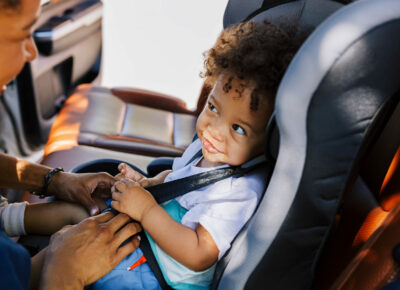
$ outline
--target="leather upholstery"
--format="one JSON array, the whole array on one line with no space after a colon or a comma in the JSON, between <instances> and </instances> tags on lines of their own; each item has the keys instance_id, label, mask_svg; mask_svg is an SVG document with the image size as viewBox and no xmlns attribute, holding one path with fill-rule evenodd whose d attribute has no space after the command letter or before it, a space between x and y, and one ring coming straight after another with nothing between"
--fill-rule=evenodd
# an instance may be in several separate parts
<instances>
[{"instance_id":1,"label":"leather upholstery","mask_svg":"<svg viewBox=\"0 0 400 290\"><path fill-rule=\"evenodd\" d=\"M380 289L392 280L399 278L398 264L393 259L393 249L400 244L400 204L397 202L387 211L383 211L379 218L375 219L373 227L374 230L358 253L345 269L332 287L332 289L356 289L354 285L357 285L357 289ZM397 152L387 172L380 194L384 194L387 196L394 196L397 201L400 193L400 147ZM368 219L364 222L363 227L367 224Z\"/></svg>"},{"instance_id":2,"label":"leather upholstery","mask_svg":"<svg viewBox=\"0 0 400 290\"><path fill-rule=\"evenodd\" d=\"M380 258L388 264L374 265L373 269L377 270L373 275L365 264L369 262L367 256L375 255L370 247L376 247L377 239L388 239L388 231L394 231L399 232L399 213L398 202L400 194L400 148L398 148L388 169L383 182L378 192L370 190L364 181L360 187L360 180L356 183L355 188L348 195L340 211L324 252L317 267L317 274L313 289L315 289L368 289L375 289L380 288L386 283L381 280L388 278L380 275L386 275L389 270L385 267L392 264L392 258L386 254L394 248L393 240L385 246L389 249L382 252L381 247L377 255L384 255ZM394 241L400 242L396 235L392 232ZM382 196L387 197L381 201ZM358 285L355 288L351 285Z\"/></svg>"},{"instance_id":3,"label":"leather upholstery","mask_svg":"<svg viewBox=\"0 0 400 290\"><path fill-rule=\"evenodd\" d=\"M122 100L127 103L140 105L153 108L164 110L177 113L194 114L194 112L186 108L185 102L177 98L170 96L146 90L134 88L112 88L111 90L112 94L116 96Z\"/></svg>"},{"instance_id":4,"label":"leather upholstery","mask_svg":"<svg viewBox=\"0 0 400 290\"><path fill-rule=\"evenodd\" d=\"M380 289L388 283L398 277L398 266L393 258L393 249L400 244L400 204L397 204L395 208L390 212L371 238L368 240L338 279L331 289Z\"/></svg>"},{"instance_id":5,"label":"leather upholstery","mask_svg":"<svg viewBox=\"0 0 400 290\"><path fill-rule=\"evenodd\" d=\"M45 156L56 151L71 148L79 144L112 149L125 152L138 153L153 156L180 156L187 145L189 145L194 134L196 116L195 112L190 111L184 107L184 103L177 99L155 93L152 100L151 92L140 90L109 89L87 85L81 85L67 100L59 114L51 130L45 149ZM159 105L162 109L154 109ZM112 94L115 92L118 97ZM164 109L171 109L170 112Z\"/></svg>"},{"instance_id":6,"label":"leather upholstery","mask_svg":"<svg viewBox=\"0 0 400 290\"><path fill-rule=\"evenodd\" d=\"M147 165L154 159L153 157L141 155L123 153L115 151L98 148L90 146L79 145L71 148L54 152L44 157L41 163L50 167L63 167L64 171L69 171L80 164L98 159L106 158L115 159L131 163L133 164L143 171L146 172Z\"/></svg>"}]
</instances>

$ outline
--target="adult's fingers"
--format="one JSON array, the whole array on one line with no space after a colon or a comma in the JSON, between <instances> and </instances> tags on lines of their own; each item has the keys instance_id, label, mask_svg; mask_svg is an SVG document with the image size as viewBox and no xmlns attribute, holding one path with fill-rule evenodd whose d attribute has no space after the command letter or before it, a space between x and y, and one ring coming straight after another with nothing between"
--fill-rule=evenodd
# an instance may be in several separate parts
<instances>
[{"instance_id":1,"label":"adult's fingers","mask_svg":"<svg viewBox=\"0 0 400 290\"><path fill-rule=\"evenodd\" d=\"M105 212L91 218L94 220L98 223L105 223L111 220L115 215L114 213L110 212Z\"/></svg>"},{"instance_id":2,"label":"adult's fingers","mask_svg":"<svg viewBox=\"0 0 400 290\"><path fill-rule=\"evenodd\" d=\"M128 215L121 213L115 216L105 224L110 228L112 232L116 232L125 225L131 221L131 219Z\"/></svg>"},{"instance_id":3,"label":"adult's fingers","mask_svg":"<svg viewBox=\"0 0 400 290\"><path fill-rule=\"evenodd\" d=\"M125 257L129 254L131 253L139 247L140 243L140 241L139 236L135 236L132 240L126 243L125 245L118 248L116 256L117 256L117 264Z\"/></svg>"},{"instance_id":4,"label":"adult's fingers","mask_svg":"<svg viewBox=\"0 0 400 290\"><path fill-rule=\"evenodd\" d=\"M96 179L97 185L106 185L110 186L115 182L115 178L108 173L106 172L96 173Z\"/></svg>"},{"instance_id":5,"label":"adult's fingers","mask_svg":"<svg viewBox=\"0 0 400 290\"><path fill-rule=\"evenodd\" d=\"M126 225L119 231L115 234L114 240L113 242L118 246L120 245L129 238L138 233L142 231L142 230L141 226L137 223L133 222L130 222L130 223Z\"/></svg>"},{"instance_id":6,"label":"adult's fingers","mask_svg":"<svg viewBox=\"0 0 400 290\"><path fill-rule=\"evenodd\" d=\"M80 196L81 198L80 202L87 210L91 216L93 216L100 212L100 210L98 206L95 201L90 197L92 196L88 196L82 193Z\"/></svg>"}]
</instances>

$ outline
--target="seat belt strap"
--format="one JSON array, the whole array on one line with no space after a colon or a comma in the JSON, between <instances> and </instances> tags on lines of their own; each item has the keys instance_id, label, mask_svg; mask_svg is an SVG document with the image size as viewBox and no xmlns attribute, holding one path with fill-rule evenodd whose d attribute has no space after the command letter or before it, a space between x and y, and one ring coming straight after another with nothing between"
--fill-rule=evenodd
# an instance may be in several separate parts
<instances>
[{"instance_id":1,"label":"seat belt strap","mask_svg":"<svg viewBox=\"0 0 400 290\"><path fill-rule=\"evenodd\" d=\"M158 203L162 203L203 187L214 183L232 176L242 176L248 172L260 167L266 163L265 157L261 155L240 166L233 166L211 170L171 181L152 186L146 188L153 196ZM193 158L186 164L190 163L201 155L201 150L193 156Z\"/></svg>"},{"instance_id":2,"label":"seat belt strap","mask_svg":"<svg viewBox=\"0 0 400 290\"><path fill-rule=\"evenodd\" d=\"M167 283L163 275L160 267L155 257L146 234L144 232L140 234L141 239L140 244L140 249L142 250L143 254L145 257L149 266L160 285L162 289L172 289Z\"/></svg>"}]
</instances>

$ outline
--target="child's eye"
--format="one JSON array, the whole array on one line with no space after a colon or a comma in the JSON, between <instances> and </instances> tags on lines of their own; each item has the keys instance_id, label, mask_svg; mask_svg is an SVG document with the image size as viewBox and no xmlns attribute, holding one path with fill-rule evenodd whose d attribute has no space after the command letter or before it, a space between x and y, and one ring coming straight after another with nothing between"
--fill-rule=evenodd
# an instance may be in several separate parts
<instances>
[{"instance_id":1,"label":"child's eye","mask_svg":"<svg viewBox=\"0 0 400 290\"><path fill-rule=\"evenodd\" d=\"M246 135L246 131L240 126L236 124L233 124L232 126L233 130L239 134L244 135Z\"/></svg>"},{"instance_id":2,"label":"child's eye","mask_svg":"<svg viewBox=\"0 0 400 290\"><path fill-rule=\"evenodd\" d=\"M209 101L208 106L208 108L212 111L216 113L218 113L218 111L216 107L211 103Z\"/></svg>"}]
</instances>

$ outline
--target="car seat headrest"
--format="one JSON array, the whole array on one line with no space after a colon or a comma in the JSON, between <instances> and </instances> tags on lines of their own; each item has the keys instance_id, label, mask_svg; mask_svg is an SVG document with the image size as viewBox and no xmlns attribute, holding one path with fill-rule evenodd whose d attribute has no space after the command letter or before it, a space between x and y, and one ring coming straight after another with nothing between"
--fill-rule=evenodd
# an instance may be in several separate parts
<instances>
[{"instance_id":1,"label":"car seat headrest","mask_svg":"<svg viewBox=\"0 0 400 290\"><path fill-rule=\"evenodd\" d=\"M279 133L279 153L269 185L261 202L246 231L232 247L232 256L218 286L223 289L252 289L265 284L272 289L299 289L310 288L319 254L327 238L342 198L353 182L358 171L358 165L371 141L384 124L385 117L400 100L400 40L397 36L400 31L400 0L365 0L352 3L342 8L325 20L308 38L290 64L278 89L275 108L276 123Z\"/></svg>"},{"instance_id":2,"label":"car seat headrest","mask_svg":"<svg viewBox=\"0 0 400 290\"><path fill-rule=\"evenodd\" d=\"M285 22L289 21L297 26L299 30L306 29L313 29L329 15L343 6L343 4L330 0L254 0L248 1L234 0L230 0L227 5L225 10L223 24L224 28L232 24L248 20L259 21L265 19L275 24L285 23Z\"/></svg>"}]
</instances>

